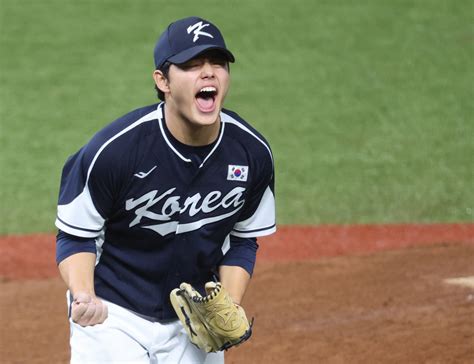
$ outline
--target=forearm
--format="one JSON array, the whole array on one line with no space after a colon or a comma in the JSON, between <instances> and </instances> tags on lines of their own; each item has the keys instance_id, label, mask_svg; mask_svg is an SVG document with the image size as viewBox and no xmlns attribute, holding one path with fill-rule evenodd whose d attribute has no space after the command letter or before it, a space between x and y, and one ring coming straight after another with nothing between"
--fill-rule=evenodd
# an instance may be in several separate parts
<instances>
[{"instance_id":1,"label":"forearm","mask_svg":"<svg viewBox=\"0 0 474 364\"><path fill-rule=\"evenodd\" d=\"M94 273L96 257L95 253L81 252L69 256L60 262L59 267L60 274L70 290L73 297L73 301L70 308L70 313L72 321L82 326L91 326L103 323L108 316L108 308L104 302L95 297L94 282Z\"/></svg>"},{"instance_id":2,"label":"forearm","mask_svg":"<svg viewBox=\"0 0 474 364\"><path fill-rule=\"evenodd\" d=\"M74 296L77 292L83 292L95 296L94 285L94 274L96 255L92 253L81 252L81 253L74 254L61 261L58 267L62 278Z\"/></svg>"},{"instance_id":3,"label":"forearm","mask_svg":"<svg viewBox=\"0 0 474 364\"><path fill-rule=\"evenodd\" d=\"M229 266L223 265L219 267L219 271L220 281L225 288L229 293L234 302L235 303L240 305L242 301L250 281L251 276L246 270L238 266Z\"/></svg>"}]
</instances>

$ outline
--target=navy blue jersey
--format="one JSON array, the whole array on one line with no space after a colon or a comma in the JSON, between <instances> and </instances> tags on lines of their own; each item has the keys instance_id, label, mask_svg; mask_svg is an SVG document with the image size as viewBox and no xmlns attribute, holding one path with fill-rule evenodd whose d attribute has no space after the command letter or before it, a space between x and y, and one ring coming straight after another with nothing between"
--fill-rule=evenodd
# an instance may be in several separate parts
<instances>
[{"instance_id":1,"label":"navy blue jersey","mask_svg":"<svg viewBox=\"0 0 474 364\"><path fill-rule=\"evenodd\" d=\"M97 246L97 261L95 271L95 289L98 296L141 314L159 319L175 318L175 314L169 302L169 292L185 281L199 288L213 277L220 262L229 250L231 237L253 238L270 234L275 231L274 175L272 152L266 140L253 128L236 114L222 109L220 131L217 140L210 146L193 148L192 159L186 154L186 147L173 138L167 129L163 114L164 104L160 103L133 111L102 129L81 149L67 160L62 173L56 226L65 233L84 238L94 238Z\"/></svg>"}]
</instances>

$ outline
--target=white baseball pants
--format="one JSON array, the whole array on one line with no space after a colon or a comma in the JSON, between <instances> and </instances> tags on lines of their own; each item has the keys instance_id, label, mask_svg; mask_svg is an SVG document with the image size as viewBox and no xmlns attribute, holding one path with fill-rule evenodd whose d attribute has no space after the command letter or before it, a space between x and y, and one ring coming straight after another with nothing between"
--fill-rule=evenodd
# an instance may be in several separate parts
<instances>
[{"instance_id":1,"label":"white baseball pants","mask_svg":"<svg viewBox=\"0 0 474 364\"><path fill-rule=\"evenodd\" d=\"M102 364L109 363L154 364L224 364L224 352L207 354L193 345L188 338L179 320L164 323L154 322L144 319L130 311L112 303L104 301L108 307L108 317L104 323L99 325L84 327L70 321L71 335L70 341L71 351L71 364Z\"/></svg>"}]
</instances>

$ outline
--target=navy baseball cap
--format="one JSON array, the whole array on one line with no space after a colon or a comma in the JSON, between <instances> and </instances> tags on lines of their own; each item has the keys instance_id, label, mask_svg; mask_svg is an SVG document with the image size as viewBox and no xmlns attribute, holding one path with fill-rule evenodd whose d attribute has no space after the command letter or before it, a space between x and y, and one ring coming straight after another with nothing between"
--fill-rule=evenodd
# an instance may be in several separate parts
<instances>
[{"instance_id":1,"label":"navy baseball cap","mask_svg":"<svg viewBox=\"0 0 474 364\"><path fill-rule=\"evenodd\" d=\"M154 57L156 69L160 69L166 61L175 64L181 64L186 62L207 50L219 50L226 56L229 62L236 61L233 55L227 48L223 36L217 27L209 21L196 17L189 17L172 22L161 35L154 49Z\"/></svg>"}]
</instances>

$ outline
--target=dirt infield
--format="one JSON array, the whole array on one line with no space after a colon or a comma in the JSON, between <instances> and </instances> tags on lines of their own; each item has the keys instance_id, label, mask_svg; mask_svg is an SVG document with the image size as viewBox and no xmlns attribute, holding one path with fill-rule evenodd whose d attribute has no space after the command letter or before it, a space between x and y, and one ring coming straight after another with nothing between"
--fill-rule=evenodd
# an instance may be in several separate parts
<instances>
[{"instance_id":1,"label":"dirt infield","mask_svg":"<svg viewBox=\"0 0 474 364\"><path fill-rule=\"evenodd\" d=\"M244 303L247 313L255 317L254 335L250 341L226 353L226 364L275 363L474 363L474 288L465 285L449 284L445 279L474 276L474 224L436 225L346 226L307 227L297 230L293 227L282 227L274 237L261 240L256 271ZM54 261L54 237L46 234L31 235L0 238L0 363L68 363L68 330L64 295L66 287L58 277ZM473 278L460 282L469 284Z\"/></svg>"}]
</instances>

